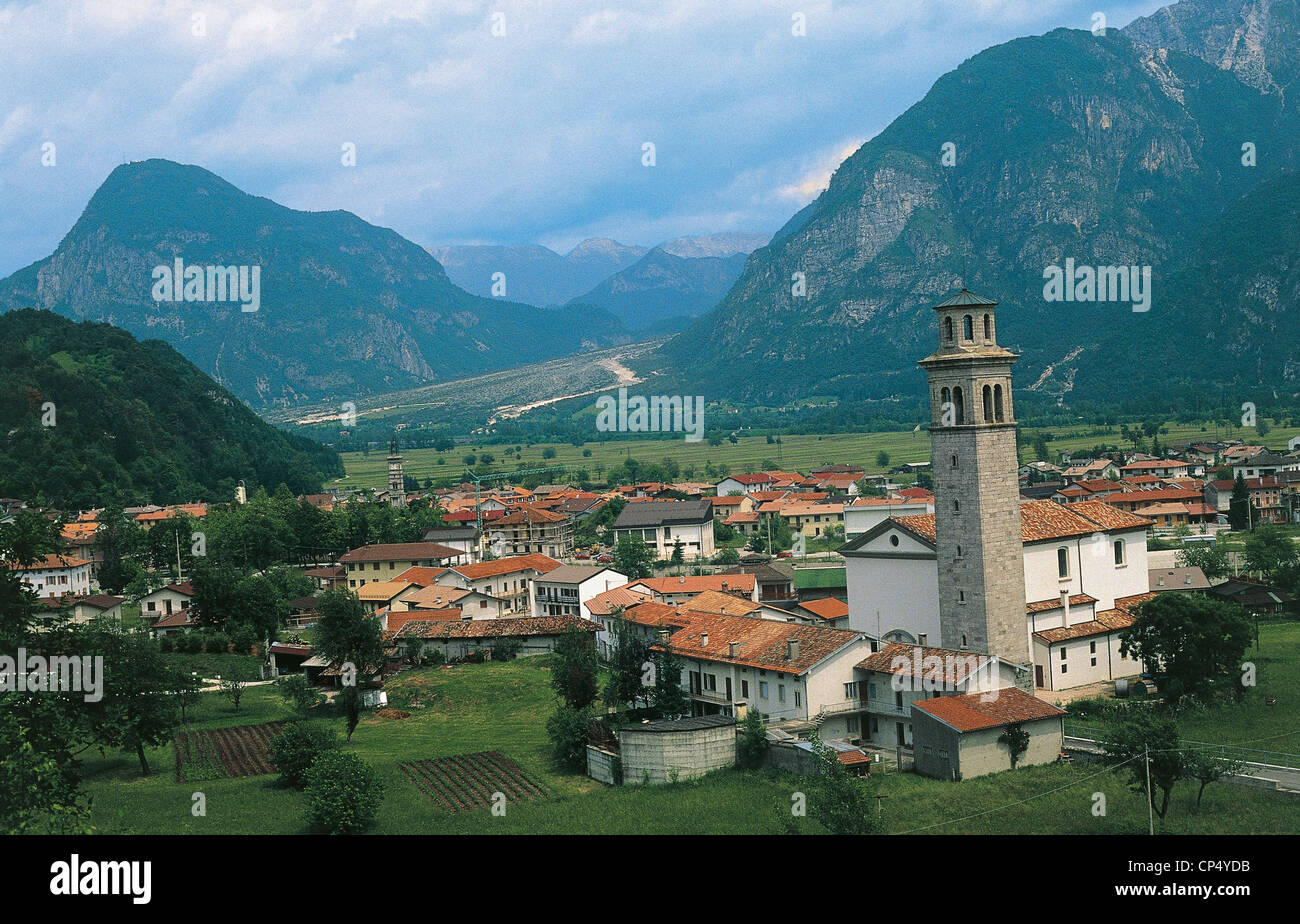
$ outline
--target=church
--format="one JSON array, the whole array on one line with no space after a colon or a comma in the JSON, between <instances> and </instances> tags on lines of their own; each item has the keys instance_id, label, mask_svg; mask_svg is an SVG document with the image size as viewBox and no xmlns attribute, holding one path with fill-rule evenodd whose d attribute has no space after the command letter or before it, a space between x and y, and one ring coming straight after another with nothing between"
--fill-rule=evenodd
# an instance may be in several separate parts
<instances>
[{"instance_id":1,"label":"church","mask_svg":"<svg viewBox=\"0 0 1300 924\"><path fill-rule=\"evenodd\" d=\"M1014 671L1016 687L1040 694L1141 673L1141 664L1120 654L1119 633L1133 622L1133 607L1149 597L1146 538L1149 520L1099 502L1066 505L1020 499L1011 369L1018 356L997 344L995 303L964 289L936 306L939 347L919 363L929 376L934 514L889 517L844 546L851 628L881 640L996 656Z\"/></svg>"}]
</instances>

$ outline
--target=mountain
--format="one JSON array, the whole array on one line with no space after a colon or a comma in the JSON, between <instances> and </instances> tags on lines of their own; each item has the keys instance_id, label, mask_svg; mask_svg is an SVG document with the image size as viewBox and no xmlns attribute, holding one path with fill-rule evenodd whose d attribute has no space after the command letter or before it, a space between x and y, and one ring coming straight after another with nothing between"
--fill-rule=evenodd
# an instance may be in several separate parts
<instances>
[{"instance_id":1,"label":"mountain","mask_svg":"<svg viewBox=\"0 0 1300 924\"><path fill-rule=\"evenodd\" d=\"M593 238L582 242L563 256L544 246L497 246L487 245L435 247L428 250L442 265L453 283L471 293L486 297L492 295L494 273L504 273L507 297L532 305L545 306L561 305L590 289L602 280L632 265L647 252L645 248L626 245L605 238Z\"/></svg>"},{"instance_id":2,"label":"mountain","mask_svg":"<svg viewBox=\"0 0 1300 924\"><path fill-rule=\"evenodd\" d=\"M527 360L543 359L627 341L615 319L592 311L546 311L514 302L471 295L455 286L431 254L391 230L376 227L345 211L300 212L246 193L202 168L152 159L120 166L111 173L52 255L0 281L0 310L40 307L77 319L107 321L138 335L162 337L221 384L254 406L349 398L490 371L520 362L519 345L527 344ZM253 270L260 272L260 307L245 312L239 302L214 300L221 290L195 291L207 301L159 301L159 268L172 268L179 259L183 267L245 267L251 292Z\"/></svg>"},{"instance_id":3,"label":"mountain","mask_svg":"<svg viewBox=\"0 0 1300 924\"><path fill-rule=\"evenodd\" d=\"M630 332L647 334L664 333L679 330L691 319L715 306L731 287L744 269L747 253L734 253L728 256L681 256L667 251L664 245L653 249L629 268L613 275L588 292L570 302L571 306L594 306L614 315Z\"/></svg>"},{"instance_id":4,"label":"mountain","mask_svg":"<svg viewBox=\"0 0 1300 924\"><path fill-rule=\"evenodd\" d=\"M722 303L664 346L653 362L682 387L713 396L773 405L811 394L856 399L922 395L925 380L913 361L929 352L936 336L930 307L961 286L999 300L999 341L1022 353L1016 380L1027 397L1108 402L1195 393L1206 380L1300 390L1293 331L1300 330L1291 257L1279 249L1291 234L1260 244L1263 226L1249 227L1250 208L1264 208L1281 233L1291 221L1297 104L1284 92L1294 84L1300 28L1296 5L1259 0L1187 0L1104 36L1066 29L1006 43L980 53L937 81L926 96L844 161L823 193L754 254ZM1153 297L1147 312L1127 303L1046 300L1044 273L1071 258L1076 265L1151 267ZM1264 250L1274 262L1255 263Z\"/></svg>"},{"instance_id":5,"label":"mountain","mask_svg":"<svg viewBox=\"0 0 1300 924\"><path fill-rule=\"evenodd\" d=\"M0 496L43 500L68 511L117 501L125 504L232 500L237 482L274 491L282 481L295 493L318 491L323 478L343 475L340 456L312 441L275 430L168 345L158 340L138 341L127 332L103 323L76 323L48 311L22 310L0 315L0 392L9 397L0 404Z\"/></svg>"},{"instance_id":6,"label":"mountain","mask_svg":"<svg viewBox=\"0 0 1300 924\"><path fill-rule=\"evenodd\" d=\"M748 232L732 232L701 236L676 238L659 245L658 249L675 256L689 258L704 258L709 257L724 258L736 255L747 255L757 249L766 245L772 238L772 234Z\"/></svg>"}]
</instances>

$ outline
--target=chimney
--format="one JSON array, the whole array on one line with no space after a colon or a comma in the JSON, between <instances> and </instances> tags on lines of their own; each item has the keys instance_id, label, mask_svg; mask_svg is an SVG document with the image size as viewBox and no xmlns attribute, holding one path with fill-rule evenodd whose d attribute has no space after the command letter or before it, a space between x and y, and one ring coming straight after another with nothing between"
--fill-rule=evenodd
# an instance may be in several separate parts
<instances>
[{"instance_id":1,"label":"chimney","mask_svg":"<svg viewBox=\"0 0 1300 924\"><path fill-rule=\"evenodd\" d=\"M729 642L729 657L734 658L738 657L739 651L741 644L740 642Z\"/></svg>"},{"instance_id":2,"label":"chimney","mask_svg":"<svg viewBox=\"0 0 1300 924\"><path fill-rule=\"evenodd\" d=\"M1069 626L1069 611L1070 607L1069 594L1068 590L1062 590L1060 593L1060 603L1062 611L1062 620L1061 625L1064 629Z\"/></svg>"},{"instance_id":3,"label":"chimney","mask_svg":"<svg viewBox=\"0 0 1300 924\"><path fill-rule=\"evenodd\" d=\"M709 635L707 631L702 633L701 638L700 645L702 648L708 646L709 640Z\"/></svg>"},{"instance_id":4,"label":"chimney","mask_svg":"<svg viewBox=\"0 0 1300 924\"><path fill-rule=\"evenodd\" d=\"M658 630L658 637L661 644L667 644L671 633L667 627L660 627Z\"/></svg>"},{"instance_id":5,"label":"chimney","mask_svg":"<svg viewBox=\"0 0 1300 924\"><path fill-rule=\"evenodd\" d=\"M1184 583L1189 586L1192 582L1190 572L1185 574L1185 578Z\"/></svg>"},{"instance_id":6,"label":"chimney","mask_svg":"<svg viewBox=\"0 0 1300 924\"><path fill-rule=\"evenodd\" d=\"M800 647L798 639L790 639L787 643L787 659L794 662L799 656Z\"/></svg>"},{"instance_id":7,"label":"chimney","mask_svg":"<svg viewBox=\"0 0 1300 924\"><path fill-rule=\"evenodd\" d=\"M1164 575L1160 575L1157 579L1157 586L1161 587L1165 586L1165 579Z\"/></svg>"}]
</instances>

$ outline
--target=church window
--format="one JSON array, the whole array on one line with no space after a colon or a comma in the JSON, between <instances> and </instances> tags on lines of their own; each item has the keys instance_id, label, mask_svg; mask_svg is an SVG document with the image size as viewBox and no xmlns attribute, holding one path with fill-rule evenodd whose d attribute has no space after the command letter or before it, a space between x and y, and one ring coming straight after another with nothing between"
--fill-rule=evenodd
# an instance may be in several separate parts
<instances>
[{"instance_id":1,"label":"church window","mask_svg":"<svg viewBox=\"0 0 1300 924\"><path fill-rule=\"evenodd\" d=\"M986 384L982 388L983 408L984 422L993 422L993 407L992 388Z\"/></svg>"},{"instance_id":2,"label":"church window","mask_svg":"<svg viewBox=\"0 0 1300 924\"><path fill-rule=\"evenodd\" d=\"M973 323L972 318L969 314L963 317L963 339L968 342L973 341Z\"/></svg>"},{"instance_id":3,"label":"church window","mask_svg":"<svg viewBox=\"0 0 1300 924\"><path fill-rule=\"evenodd\" d=\"M953 325L951 317L947 317L944 322L945 338L947 342L952 342L953 338Z\"/></svg>"},{"instance_id":4,"label":"church window","mask_svg":"<svg viewBox=\"0 0 1300 924\"><path fill-rule=\"evenodd\" d=\"M992 340L992 328L991 315L986 314L983 316L984 336L984 340L987 342Z\"/></svg>"},{"instance_id":5,"label":"church window","mask_svg":"<svg viewBox=\"0 0 1300 924\"><path fill-rule=\"evenodd\" d=\"M958 467L958 458L955 454L951 456L951 467L954 469Z\"/></svg>"},{"instance_id":6,"label":"church window","mask_svg":"<svg viewBox=\"0 0 1300 924\"><path fill-rule=\"evenodd\" d=\"M955 416L956 424L960 425L965 423L964 416L964 398L962 388L958 387L953 389L953 403L955 411Z\"/></svg>"},{"instance_id":7,"label":"church window","mask_svg":"<svg viewBox=\"0 0 1300 924\"><path fill-rule=\"evenodd\" d=\"M1123 539L1117 539L1114 543L1114 560L1116 566L1121 566L1125 564L1125 543Z\"/></svg>"},{"instance_id":8,"label":"church window","mask_svg":"<svg viewBox=\"0 0 1300 924\"><path fill-rule=\"evenodd\" d=\"M1057 550L1058 572L1059 579L1067 579L1070 577L1068 548L1062 547Z\"/></svg>"},{"instance_id":9,"label":"church window","mask_svg":"<svg viewBox=\"0 0 1300 924\"><path fill-rule=\"evenodd\" d=\"M996 384L993 389L994 403L994 414L996 422L1004 422L1003 391L1001 384Z\"/></svg>"}]
</instances>

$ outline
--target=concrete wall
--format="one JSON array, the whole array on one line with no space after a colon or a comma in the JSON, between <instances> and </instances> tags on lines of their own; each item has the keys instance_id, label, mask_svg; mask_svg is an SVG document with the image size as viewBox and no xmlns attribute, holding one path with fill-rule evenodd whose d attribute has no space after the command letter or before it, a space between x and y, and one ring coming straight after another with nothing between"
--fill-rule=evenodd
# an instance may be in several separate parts
<instances>
[{"instance_id":1,"label":"concrete wall","mask_svg":"<svg viewBox=\"0 0 1300 924\"><path fill-rule=\"evenodd\" d=\"M587 772L590 777L608 785L617 785L622 781L615 779L615 764L618 759L619 755L609 750L587 745Z\"/></svg>"},{"instance_id":2,"label":"concrete wall","mask_svg":"<svg viewBox=\"0 0 1300 924\"><path fill-rule=\"evenodd\" d=\"M623 762L625 784L671 782L675 770L678 780L695 778L717 769L734 766L736 759L736 725L696 729L675 732L642 732L633 727L622 728L619 733L620 751Z\"/></svg>"}]
</instances>

